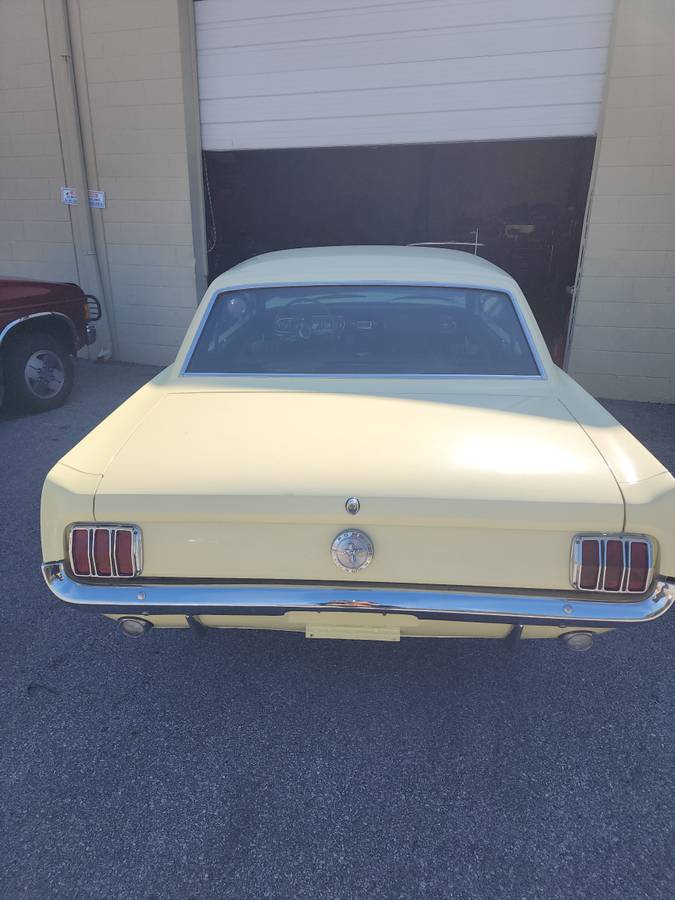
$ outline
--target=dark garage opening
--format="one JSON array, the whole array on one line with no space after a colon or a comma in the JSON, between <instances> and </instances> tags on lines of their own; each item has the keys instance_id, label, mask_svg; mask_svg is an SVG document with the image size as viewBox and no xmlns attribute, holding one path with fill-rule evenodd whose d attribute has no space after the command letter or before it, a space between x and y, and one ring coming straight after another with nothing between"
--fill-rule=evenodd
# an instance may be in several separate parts
<instances>
[{"instance_id":1,"label":"dark garage opening","mask_svg":"<svg viewBox=\"0 0 675 900\"><path fill-rule=\"evenodd\" d=\"M508 271L522 286L556 361L562 359L595 144L594 137L472 143L246 151L206 151L205 166L210 280L239 261L263 252L294 247L351 244L406 244L426 242L453 242L470 253L478 231L478 253Z\"/></svg>"}]
</instances>

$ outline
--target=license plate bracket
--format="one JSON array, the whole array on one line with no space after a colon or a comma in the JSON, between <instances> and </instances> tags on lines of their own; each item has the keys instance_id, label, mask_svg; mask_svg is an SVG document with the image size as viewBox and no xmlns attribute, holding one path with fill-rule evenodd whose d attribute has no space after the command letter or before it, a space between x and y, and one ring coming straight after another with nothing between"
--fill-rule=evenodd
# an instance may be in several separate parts
<instances>
[{"instance_id":1,"label":"license plate bracket","mask_svg":"<svg viewBox=\"0 0 675 900\"><path fill-rule=\"evenodd\" d=\"M307 624L305 631L305 637L309 639L365 640L370 641L400 642L400 628L388 627L375 627L352 625L345 626L329 624Z\"/></svg>"}]
</instances>

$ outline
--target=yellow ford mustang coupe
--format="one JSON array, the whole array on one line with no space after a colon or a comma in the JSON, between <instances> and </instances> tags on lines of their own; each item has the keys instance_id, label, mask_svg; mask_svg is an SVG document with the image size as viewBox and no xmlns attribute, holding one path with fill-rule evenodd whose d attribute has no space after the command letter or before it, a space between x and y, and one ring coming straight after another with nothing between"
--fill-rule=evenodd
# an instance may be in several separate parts
<instances>
[{"instance_id":1,"label":"yellow ford mustang coupe","mask_svg":"<svg viewBox=\"0 0 675 900\"><path fill-rule=\"evenodd\" d=\"M571 649L588 649L596 632L655 619L673 603L675 563L675 480L653 456L553 362L518 285L502 270L468 253L428 248L359 247L297 250L261 255L219 276L206 293L174 363L127 401L53 467L44 484L41 521L44 577L57 598L70 605L118 620L125 635L139 636L154 627L220 627L298 631L309 637L396 641L403 637L561 638Z\"/></svg>"}]
</instances>

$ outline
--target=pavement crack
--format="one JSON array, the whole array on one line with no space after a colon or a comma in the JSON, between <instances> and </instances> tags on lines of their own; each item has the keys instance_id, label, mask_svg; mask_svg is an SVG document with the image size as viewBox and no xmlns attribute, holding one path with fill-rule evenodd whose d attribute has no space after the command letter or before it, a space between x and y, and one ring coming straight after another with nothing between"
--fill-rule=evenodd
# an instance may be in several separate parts
<instances>
[{"instance_id":1,"label":"pavement crack","mask_svg":"<svg viewBox=\"0 0 675 900\"><path fill-rule=\"evenodd\" d=\"M38 682L30 681L27 686L27 693L30 698L41 693L46 693L59 696L61 692L56 688L55 688L50 685Z\"/></svg>"}]
</instances>

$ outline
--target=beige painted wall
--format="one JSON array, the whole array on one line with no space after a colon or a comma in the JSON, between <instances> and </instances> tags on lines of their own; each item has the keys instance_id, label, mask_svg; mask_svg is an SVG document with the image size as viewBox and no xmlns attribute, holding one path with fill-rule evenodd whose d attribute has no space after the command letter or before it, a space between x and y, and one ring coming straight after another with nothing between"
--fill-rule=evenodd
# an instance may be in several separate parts
<instances>
[{"instance_id":1,"label":"beige painted wall","mask_svg":"<svg viewBox=\"0 0 675 900\"><path fill-rule=\"evenodd\" d=\"M114 355L119 360L163 365L171 362L198 302L189 191L184 91L179 41L179 0L68 0L73 54L84 143L88 146L88 188L106 191L106 209L91 211L99 235L99 265L108 296ZM43 0L0 0L0 274L33 276L53 280L79 281L69 207L61 205L59 191L65 182ZM56 79L67 77L60 65L60 38L49 33L54 45ZM62 0L44 0L51 5Z\"/></svg>"},{"instance_id":2,"label":"beige painted wall","mask_svg":"<svg viewBox=\"0 0 675 900\"><path fill-rule=\"evenodd\" d=\"M592 196L570 355L569 372L597 397L675 402L675 2L671 0L619 0L609 72L604 122L599 140L596 179Z\"/></svg>"},{"instance_id":3,"label":"beige painted wall","mask_svg":"<svg viewBox=\"0 0 675 900\"><path fill-rule=\"evenodd\" d=\"M163 365L172 361L197 303L189 189L183 87L179 41L177 0L115 0L79 0L81 32L95 161L95 186L106 192L107 208L94 213L102 218L114 313L115 355L117 359Z\"/></svg>"},{"instance_id":4,"label":"beige painted wall","mask_svg":"<svg viewBox=\"0 0 675 900\"><path fill-rule=\"evenodd\" d=\"M42 0L0 0L0 274L67 281L78 281L69 210L60 203L60 188L65 182L54 97L48 44Z\"/></svg>"}]
</instances>

